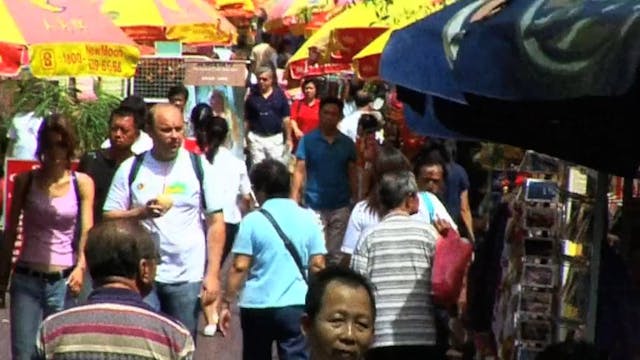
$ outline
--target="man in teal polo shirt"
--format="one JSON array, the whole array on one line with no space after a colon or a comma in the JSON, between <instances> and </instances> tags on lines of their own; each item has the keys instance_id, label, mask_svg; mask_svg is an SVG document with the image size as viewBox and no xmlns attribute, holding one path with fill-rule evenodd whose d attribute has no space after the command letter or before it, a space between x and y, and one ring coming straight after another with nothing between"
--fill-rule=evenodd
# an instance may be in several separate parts
<instances>
[{"instance_id":1,"label":"man in teal polo shirt","mask_svg":"<svg viewBox=\"0 0 640 360\"><path fill-rule=\"evenodd\" d=\"M296 154L297 161L294 174L291 198L299 202L303 185L305 204L315 211L320 217L323 222L326 245L329 255L328 260L331 264L339 262L341 257L340 247L346 228L352 204L357 193L357 181L355 163L356 157L355 144L350 138L339 131L337 126L342 117L343 102L336 98L326 98L321 100L320 107L320 124L318 128L304 136L299 143Z\"/></svg>"}]
</instances>

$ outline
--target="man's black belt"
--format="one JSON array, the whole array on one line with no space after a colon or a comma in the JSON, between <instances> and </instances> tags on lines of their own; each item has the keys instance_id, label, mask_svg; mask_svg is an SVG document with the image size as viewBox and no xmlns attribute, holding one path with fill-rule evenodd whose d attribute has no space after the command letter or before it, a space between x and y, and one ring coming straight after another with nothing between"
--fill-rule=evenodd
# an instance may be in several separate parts
<instances>
[{"instance_id":1,"label":"man's black belt","mask_svg":"<svg viewBox=\"0 0 640 360\"><path fill-rule=\"evenodd\" d=\"M43 272L31 269L25 266L20 265L16 265L14 271L15 273L29 276L45 280L48 282L55 282L66 278L70 275L73 270L73 266L60 271L48 272Z\"/></svg>"}]
</instances>

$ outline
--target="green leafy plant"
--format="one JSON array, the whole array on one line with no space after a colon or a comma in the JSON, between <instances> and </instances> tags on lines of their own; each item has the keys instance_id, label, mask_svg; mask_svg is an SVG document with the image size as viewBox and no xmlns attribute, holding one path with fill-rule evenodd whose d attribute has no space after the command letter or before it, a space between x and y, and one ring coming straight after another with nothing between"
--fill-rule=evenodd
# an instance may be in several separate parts
<instances>
[{"instance_id":1,"label":"green leafy plant","mask_svg":"<svg viewBox=\"0 0 640 360\"><path fill-rule=\"evenodd\" d=\"M14 99L13 104L12 114L29 112L33 111L36 116L45 116L55 113L60 113L70 118L73 122L78 140L78 153L99 147L108 134L108 121L111 111L119 105L120 99L113 95L104 92L99 89L95 89L97 99L90 101L78 101L76 95L79 91L74 88L63 86L59 82L32 78L27 78L19 81L19 89ZM8 117L4 122L5 127L10 119Z\"/></svg>"}]
</instances>

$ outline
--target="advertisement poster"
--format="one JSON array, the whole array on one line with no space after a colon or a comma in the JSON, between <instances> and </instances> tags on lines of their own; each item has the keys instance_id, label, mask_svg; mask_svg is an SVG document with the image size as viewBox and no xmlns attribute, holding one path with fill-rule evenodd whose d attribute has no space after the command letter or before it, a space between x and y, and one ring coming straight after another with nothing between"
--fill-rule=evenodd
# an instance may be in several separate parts
<instances>
[{"instance_id":1,"label":"advertisement poster","mask_svg":"<svg viewBox=\"0 0 640 360\"><path fill-rule=\"evenodd\" d=\"M189 96L186 106L185 117L189 118L192 110L198 103L205 103L211 106L215 115L225 118L229 125L229 139L227 145L235 156L244 161L244 98L246 93L245 80L247 72L245 63L233 61L223 62L214 62L192 63L187 67L185 77L185 85L189 92ZM187 136L194 136L191 129Z\"/></svg>"}]
</instances>

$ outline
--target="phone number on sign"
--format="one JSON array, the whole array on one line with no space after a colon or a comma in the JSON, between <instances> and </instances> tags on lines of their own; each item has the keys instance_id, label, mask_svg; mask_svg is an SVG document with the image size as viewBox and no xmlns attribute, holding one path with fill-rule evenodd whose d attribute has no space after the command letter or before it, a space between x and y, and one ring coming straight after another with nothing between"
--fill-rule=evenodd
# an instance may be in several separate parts
<instances>
[{"instance_id":1,"label":"phone number on sign","mask_svg":"<svg viewBox=\"0 0 640 360\"><path fill-rule=\"evenodd\" d=\"M70 52L62 54L64 62L72 65L79 64L83 62L83 58L81 54L79 53Z\"/></svg>"},{"instance_id":2,"label":"phone number on sign","mask_svg":"<svg viewBox=\"0 0 640 360\"><path fill-rule=\"evenodd\" d=\"M120 72L122 67L120 61L116 60L105 60L89 59L89 67L90 71L114 72Z\"/></svg>"}]
</instances>

